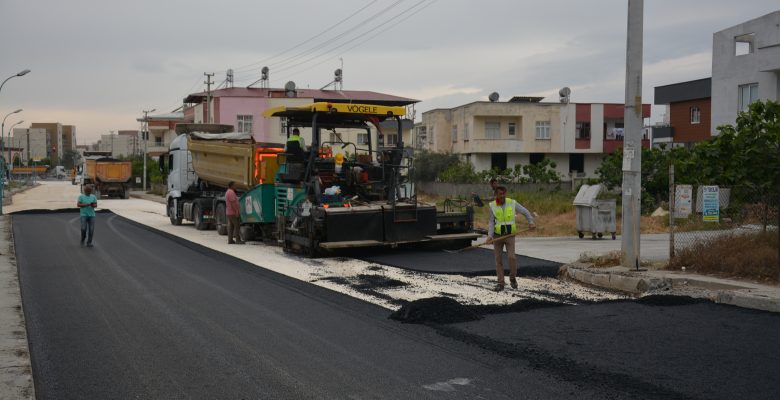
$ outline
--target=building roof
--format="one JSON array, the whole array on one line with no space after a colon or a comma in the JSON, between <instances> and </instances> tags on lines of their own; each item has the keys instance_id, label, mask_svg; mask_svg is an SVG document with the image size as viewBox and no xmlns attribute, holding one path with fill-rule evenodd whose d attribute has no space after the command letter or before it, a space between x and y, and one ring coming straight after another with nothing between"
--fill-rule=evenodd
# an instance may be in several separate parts
<instances>
[{"instance_id":1,"label":"building roof","mask_svg":"<svg viewBox=\"0 0 780 400\"><path fill-rule=\"evenodd\" d=\"M368 102L372 104L387 105L407 105L419 102L418 100L370 91L340 90L296 89L296 98L311 98L316 102L324 101L339 102ZM253 88L236 87L216 90L211 92L211 97L250 97L273 98L282 98L286 97L284 89L274 88ZM201 103L207 96L207 92L201 92L188 95L184 100L184 103Z\"/></svg>"},{"instance_id":2,"label":"building roof","mask_svg":"<svg viewBox=\"0 0 780 400\"><path fill-rule=\"evenodd\" d=\"M148 121L184 121L184 112L171 112L173 113L156 114L147 116ZM136 121L141 122L147 121L142 117L136 119Z\"/></svg>"},{"instance_id":3,"label":"building roof","mask_svg":"<svg viewBox=\"0 0 780 400\"><path fill-rule=\"evenodd\" d=\"M672 103L697 99L711 98L711 91L712 87L711 78L700 79L661 86L655 86L654 104L659 105L668 104Z\"/></svg>"},{"instance_id":4,"label":"building roof","mask_svg":"<svg viewBox=\"0 0 780 400\"><path fill-rule=\"evenodd\" d=\"M507 102L514 103L537 103L541 102L544 98L545 97L527 96L514 96Z\"/></svg>"}]
</instances>

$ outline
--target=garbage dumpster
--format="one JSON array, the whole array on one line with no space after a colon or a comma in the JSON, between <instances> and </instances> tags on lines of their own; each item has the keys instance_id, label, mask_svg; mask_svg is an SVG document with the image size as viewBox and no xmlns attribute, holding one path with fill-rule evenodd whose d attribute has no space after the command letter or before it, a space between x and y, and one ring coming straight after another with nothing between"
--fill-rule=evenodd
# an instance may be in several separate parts
<instances>
[{"instance_id":1,"label":"garbage dumpster","mask_svg":"<svg viewBox=\"0 0 780 400\"><path fill-rule=\"evenodd\" d=\"M590 232L593 239L602 238L605 232L611 233L613 241L616 239L616 204L615 200L597 200L598 195L602 189L602 185L582 185L573 203L575 205L577 225L576 227L579 238L583 238L586 232Z\"/></svg>"}]
</instances>

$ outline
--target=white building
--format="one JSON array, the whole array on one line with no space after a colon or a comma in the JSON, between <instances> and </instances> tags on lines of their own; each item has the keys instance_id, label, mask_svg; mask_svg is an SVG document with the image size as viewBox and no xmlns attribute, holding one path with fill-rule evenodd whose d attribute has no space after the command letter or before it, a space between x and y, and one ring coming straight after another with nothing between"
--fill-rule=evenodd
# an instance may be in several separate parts
<instances>
[{"instance_id":1,"label":"white building","mask_svg":"<svg viewBox=\"0 0 780 400\"><path fill-rule=\"evenodd\" d=\"M47 129L43 128L14 128L11 142L11 146L17 148L22 148L21 157L24 164L29 160L40 160L49 156L48 152L50 148L50 141Z\"/></svg>"},{"instance_id":2,"label":"white building","mask_svg":"<svg viewBox=\"0 0 780 400\"><path fill-rule=\"evenodd\" d=\"M751 102L758 100L772 100L777 101L780 97L780 10L715 33L713 39L712 82L712 105L711 128L714 132L719 125L735 124L737 113L746 109Z\"/></svg>"},{"instance_id":3,"label":"white building","mask_svg":"<svg viewBox=\"0 0 780 400\"><path fill-rule=\"evenodd\" d=\"M101 151L111 152L113 157L127 157L132 156L135 149L135 141L133 137L124 135L111 134L107 135L101 135L98 150Z\"/></svg>"}]
</instances>

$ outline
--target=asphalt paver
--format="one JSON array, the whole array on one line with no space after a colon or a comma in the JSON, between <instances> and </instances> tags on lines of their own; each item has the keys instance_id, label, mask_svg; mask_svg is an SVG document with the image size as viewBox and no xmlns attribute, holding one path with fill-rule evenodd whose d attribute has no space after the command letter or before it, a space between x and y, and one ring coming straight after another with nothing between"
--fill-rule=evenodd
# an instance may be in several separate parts
<instances>
[{"instance_id":1,"label":"asphalt paver","mask_svg":"<svg viewBox=\"0 0 780 400\"><path fill-rule=\"evenodd\" d=\"M160 233L110 213L98 214L94 248L80 248L78 213L13 215L14 232L25 314L28 326L36 394L39 399L160 398L265 398L421 398L517 398L518 392L532 398L602 398L602 393L578 388L520 362L507 363L475 346L445 337L423 325L400 324L389 319L386 309L251 265L232 257Z\"/></svg>"}]
</instances>

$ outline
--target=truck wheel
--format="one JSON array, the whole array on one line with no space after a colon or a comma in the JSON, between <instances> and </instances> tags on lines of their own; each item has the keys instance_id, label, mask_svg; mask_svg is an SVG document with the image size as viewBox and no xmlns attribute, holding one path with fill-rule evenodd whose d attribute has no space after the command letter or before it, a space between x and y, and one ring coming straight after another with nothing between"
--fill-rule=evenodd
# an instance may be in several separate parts
<instances>
[{"instance_id":1,"label":"truck wheel","mask_svg":"<svg viewBox=\"0 0 780 400\"><path fill-rule=\"evenodd\" d=\"M120 196L124 199L129 199L129 189L124 189L122 192L122 196Z\"/></svg>"},{"instance_id":2,"label":"truck wheel","mask_svg":"<svg viewBox=\"0 0 780 400\"><path fill-rule=\"evenodd\" d=\"M225 208L226 208L224 203L219 203L216 207L216 214L215 216L217 233L222 236L227 235L227 221L226 212Z\"/></svg>"},{"instance_id":3,"label":"truck wheel","mask_svg":"<svg viewBox=\"0 0 780 400\"><path fill-rule=\"evenodd\" d=\"M196 230L207 230L209 226L208 223L204 222L203 218L201 205L195 202L192 209L193 215L193 219L195 226Z\"/></svg>"},{"instance_id":4,"label":"truck wheel","mask_svg":"<svg viewBox=\"0 0 780 400\"><path fill-rule=\"evenodd\" d=\"M256 240L254 230L252 226L244 225L243 224L240 228L240 235L243 241L252 241Z\"/></svg>"},{"instance_id":5,"label":"truck wheel","mask_svg":"<svg viewBox=\"0 0 780 400\"><path fill-rule=\"evenodd\" d=\"M168 205L168 215L170 219L172 225L178 226L181 225L182 221L182 217L181 216L175 217L176 213L176 207L175 209L174 204L171 200Z\"/></svg>"}]
</instances>

